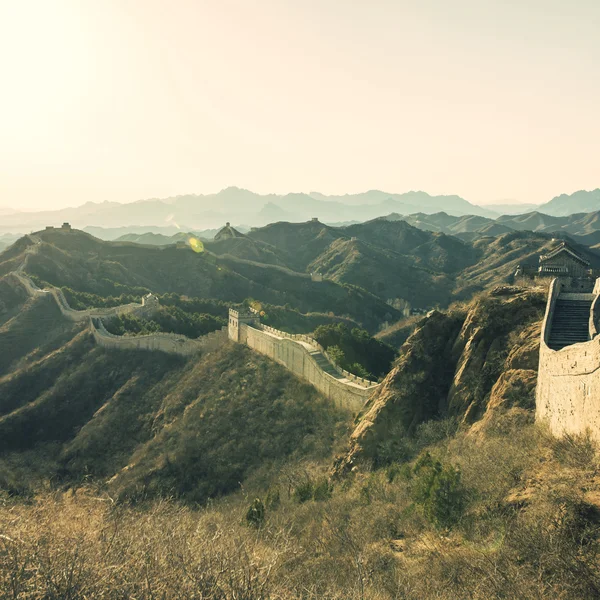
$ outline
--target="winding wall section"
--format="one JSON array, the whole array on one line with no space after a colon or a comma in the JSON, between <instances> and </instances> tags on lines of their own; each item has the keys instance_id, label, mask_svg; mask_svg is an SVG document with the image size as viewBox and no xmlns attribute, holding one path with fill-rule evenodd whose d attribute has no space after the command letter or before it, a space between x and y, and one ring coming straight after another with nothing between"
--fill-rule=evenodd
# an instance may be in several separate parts
<instances>
[{"instance_id":1,"label":"winding wall section","mask_svg":"<svg viewBox=\"0 0 600 600\"><path fill-rule=\"evenodd\" d=\"M312 385L338 406L356 412L360 411L371 394L378 388L379 384L355 376L340 369L329 360L324 350L309 336L294 336L260 324L259 318L254 315L244 315L230 309L229 330L229 338L239 343L242 343L274 360ZM328 362L329 368L324 364L324 360Z\"/></svg>"},{"instance_id":2,"label":"winding wall section","mask_svg":"<svg viewBox=\"0 0 600 600\"><path fill-rule=\"evenodd\" d=\"M51 295L55 300L63 316L74 322L88 322L93 336L97 344L106 348L125 350L129 349L146 350L156 350L184 356L189 356L202 352L208 352L216 349L227 341L227 327L222 329L194 339L182 335L167 333L157 333L141 336L119 336L109 333L102 322L102 318L125 314L134 314L138 316L149 316L158 310L159 305L157 299L151 295L144 297L141 304L134 303L115 307L98 309L94 308L78 311L71 308L62 291L57 288L40 289L24 272L25 262L20 268L10 274L26 291L30 297L46 295Z\"/></svg>"},{"instance_id":3,"label":"winding wall section","mask_svg":"<svg viewBox=\"0 0 600 600\"><path fill-rule=\"evenodd\" d=\"M227 339L227 331L226 327L195 339L181 335L169 333L157 333L139 336L118 336L108 332L100 319L96 323L90 318L91 330L97 344L106 348L125 350L156 350L184 356L190 356L197 353L213 351L225 343Z\"/></svg>"}]
</instances>

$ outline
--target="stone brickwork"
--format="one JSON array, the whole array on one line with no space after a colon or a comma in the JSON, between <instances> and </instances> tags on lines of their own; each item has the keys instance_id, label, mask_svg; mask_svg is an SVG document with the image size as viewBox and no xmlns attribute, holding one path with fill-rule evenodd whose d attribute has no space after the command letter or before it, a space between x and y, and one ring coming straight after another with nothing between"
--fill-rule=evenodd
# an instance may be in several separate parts
<instances>
[{"instance_id":1,"label":"stone brickwork","mask_svg":"<svg viewBox=\"0 0 600 600\"><path fill-rule=\"evenodd\" d=\"M156 350L184 356L190 356L202 352L210 352L223 345L227 340L228 336L226 327L196 339L192 339L182 335L167 333L157 333L140 336L119 336L109 333L104 326L101 319L95 320L90 318L90 327L96 343L102 347L121 350Z\"/></svg>"},{"instance_id":2,"label":"stone brickwork","mask_svg":"<svg viewBox=\"0 0 600 600\"><path fill-rule=\"evenodd\" d=\"M228 330L230 340L242 343L281 364L302 379L308 382L338 406L356 412L360 411L371 394L378 388L379 384L363 379L342 370L329 360L325 351L309 336L288 334L261 324L256 314L243 314L230 309L230 318ZM330 362L326 365L328 372L323 367L324 359Z\"/></svg>"},{"instance_id":3,"label":"stone brickwork","mask_svg":"<svg viewBox=\"0 0 600 600\"><path fill-rule=\"evenodd\" d=\"M167 333L158 333L141 336L117 336L110 333L106 330L102 322L102 318L125 314L132 314L147 317L155 313L161 307L158 298L152 294L148 294L142 298L142 304L132 303L115 307L98 309L94 308L81 311L77 311L71 308L62 291L57 288L41 289L28 277L24 273L22 264L20 268L10 274L16 282L23 287L30 296L51 295L55 300L63 316L68 319L75 322L89 321L92 334L97 344L106 348L118 349L156 350L186 356L190 356L197 353L211 351L221 346L228 340L227 326L196 339L189 338L182 335Z\"/></svg>"},{"instance_id":4,"label":"stone brickwork","mask_svg":"<svg viewBox=\"0 0 600 600\"><path fill-rule=\"evenodd\" d=\"M60 310L64 317L72 321L77 322L87 321L91 317L101 317L105 318L123 314L134 314L138 316L149 317L160 309L160 304L158 298L151 294L144 296L141 304L134 303L106 308L92 308L80 311L72 309L69 304L61 289L53 287L45 289L38 288L32 280L20 269L12 273L12 276L16 278L25 289L30 296L44 295L49 294L53 296Z\"/></svg>"},{"instance_id":5,"label":"stone brickwork","mask_svg":"<svg viewBox=\"0 0 600 600\"><path fill-rule=\"evenodd\" d=\"M548 301L542 330L536 399L536 419L547 424L553 434L560 437L566 434L577 435L589 431L594 440L600 442L600 338L597 334L594 317L597 306L600 289L600 280L596 283L593 296L586 294L576 294L587 300L593 299L590 321L590 341L574 344L557 351L548 346L556 303L559 298L574 298L574 294L562 292L563 284L556 278L550 287Z\"/></svg>"}]
</instances>

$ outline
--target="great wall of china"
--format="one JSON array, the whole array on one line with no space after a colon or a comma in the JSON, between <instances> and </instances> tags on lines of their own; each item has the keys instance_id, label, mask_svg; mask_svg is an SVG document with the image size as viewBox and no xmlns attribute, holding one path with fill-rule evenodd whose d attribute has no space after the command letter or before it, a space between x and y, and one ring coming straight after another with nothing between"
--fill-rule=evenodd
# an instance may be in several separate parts
<instances>
[{"instance_id":1,"label":"great wall of china","mask_svg":"<svg viewBox=\"0 0 600 600\"><path fill-rule=\"evenodd\" d=\"M228 327L197 339L175 334L158 333L142 336L116 336L106 330L101 319L122 314L148 316L159 309L158 299L151 295L146 296L140 304L130 304L109 308L78 311L71 308L61 290L57 288L39 289L25 273L27 259L40 242L33 236L29 236L34 245L27 249L25 261L9 275L32 296L51 295L65 318L75 322L88 322L95 342L106 348L156 350L187 356L216 349L228 339L244 344L277 362L313 386L339 406L358 412L379 384L360 378L338 367L311 336L289 334L264 325L257 314L230 310ZM600 278L585 291L570 278L558 277L551 284L541 333L536 405L536 420L547 424L555 436L589 434L600 443L600 338L598 325L600 321Z\"/></svg>"},{"instance_id":2,"label":"great wall of china","mask_svg":"<svg viewBox=\"0 0 600 600\"><path fill-rule=\"evenodd\" d=\"M325 350L312 338L302 335L291 335L261 324L260 319L256 314L246 313L230 310L228 327L230 340L244 344L283 365L289 370L312 385L338 406L357 412L361 410L369 396L378 388L379 384L353 375L339 368L328 356Z\"/></svg>"},{"instance_id":3,"label":"great wall of china","mask_svg":"<svg viewBox=\"0 0 600 600\"><path fill-rule=\"evenodd\" d=\"M184 356L190 356L202 352L210 352L223 345L227 338L227 331L226 327L195 339L189 338L185 336L171 333L157 333L135 336L118 336L107 331L101 319L96 320L92 318L90 324L92 334L97 344L105 348L125 350L156 350Z\"/></svg>"},{"instance_id":4,"label":"great wall of china","mask_svg":"<svg viewBox=\"0 0 600 600\"><path fill-rule=\"evenodd\" d=\"M63 316L73 322L87 322L96 343L104 348L130 350L158 350L187 357L202 352L210 352L224 344L228 339L245 345L269 357L312 385L338 406L357 412L361 410L369 396L380 385L343 370L332 361L325 350L311 337L304 335L292 335L261 324L259 316L250 312L246 314L230 309L228 326L195 339L172 333L156 333L138 336L118 336L107 331L101 319L124 314L132 314L138 316L149 316L160 309L158 299L150 293L144 297L141 304L130 304L107 308L92 308L80 311L72 309L60 288L40 289L25 273L28 255L36 250L34 246L29 249L25 260L18 269L9 274L17 285L22 286L30 297L52 296ZM31 235L34 244L40 244Z\"/></svg>"},{"instance_id":5,"label":"great wall of china","mask_svg":"<svg viewBox=\"0 0 600 600\"><path fill-rule=\"evenodd\" d=\"M536 419L547 424L554 436L579 435L588 432L593 439L600 443L600 337L598 333L598 324L600 304L600 278L591 292L572 292L568 281L558 278L551 283L542 329L536 398Z\"/></svg>"}]
</instances>

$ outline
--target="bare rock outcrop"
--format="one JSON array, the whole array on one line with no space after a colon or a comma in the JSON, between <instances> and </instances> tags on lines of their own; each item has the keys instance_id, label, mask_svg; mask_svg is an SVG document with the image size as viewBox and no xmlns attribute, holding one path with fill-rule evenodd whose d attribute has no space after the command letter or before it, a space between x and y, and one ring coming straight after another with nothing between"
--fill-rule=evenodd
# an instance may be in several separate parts
<instances>
[{"instance_id":1,"label":"bare rock outcrop","mask_svg":"<svg viewBox=\"0 0 600 600\"><path fill-rule=\"evenodd\" d=\"M519 418L531 418L536 384L540 326L544 307L543 295L526 289L512 288L501 294L491 294L475 300L466 310L443 313L435 311L422 321L404 345L393 369L366 405L351 436L348 451L335 462L334 475L339 476L361 467L382 464L381 448L394 442L394 437L411 434L418 425L426 420L443 416L453 416L475 433L489 427L497 413L511 411Z\"/></svg>"}]
</instances>

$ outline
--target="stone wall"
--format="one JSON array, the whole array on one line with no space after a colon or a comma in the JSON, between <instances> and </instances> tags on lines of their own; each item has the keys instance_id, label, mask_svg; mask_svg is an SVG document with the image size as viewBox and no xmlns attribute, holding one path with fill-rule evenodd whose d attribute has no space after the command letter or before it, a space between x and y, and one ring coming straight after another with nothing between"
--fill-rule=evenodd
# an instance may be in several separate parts
<instances>
[{"instance_id":1,"label":"stone wall","mask_svg":"<svg viewBox=\"0 0 600 600\"><path fill-rule=\"evenodd\" d=\"M140 336L117 336L108 332L99 318L96 322L90 318L91 331L97 344L106 348L125 350L155 350L187 356L202 352L210 352L223 345L227 340L228 336L226 327L196 339L187 338L186 336L168 333L158 333Z\"/></svg>"},{"instance_id":2,"label":"stone wall","mask_svg":"<svg viewBox=\"0 0 600 600\"><path fill-rule=\"evenodd\" d=\"M303 335L292 335L261 324L257 314L243 314L230 309L228 333L230 339L242 343L274 360L304 380L310 383L339 407L356 412L360 411L371 394L379 385L346 372L331 363L336 372L334 376L324 371L315 358L321 354L329 361L325 350L317 344L313 338Z\"/></svg>"},{"instance_id":3,"label":"stone wall","mask_svg":"<svg viewBox=\"0 0 600 600\"><path fill-rule=\"evenodd\" d=\"M53 287L46 289L39 289L32 280L22 272L22 267L11 274L16 278L25 289L30 296L34 296L44 294L49 294L53 296L60 310L64 317L72 321L77 322L88 321L91 317L106 318L117 315L126 314L133 314L146 317L155 313L159 307L158 299L154 296L150 294L142 298L142 304L133 303L106 308L92 308L80 311L72 309L69 304L61 289Z\"/></svg>"},{"instance_id":4,"label":"stone wall","mask_svg":"<svg viewBox=\"0 0 600 600\"><path fill-rule=\"evenodd\" d=\"M572 345L557 351L550 349L548 343L554 308L562 287L559 280L554 280L550 289L545 317L543 322L536 396L536 419L547 424L555 436L584 434L587 430L596 441L600 442L600 336L596 335L593 314L598 302L594 300L590 322L591 341ZM600 289L599 284L595 288Z\"/></svg>"},{"instance_id":5,"label":"stone wall","mask_svg":"<svg viewBox=\"0 0 600 600\"><path fill-rule=\"evenodd\" d=\"M271 358L298 376L311 384L325 396L334 402L336 406L356 412L360 411L373 391L379 387L378 385L367 388L339 380L325 372L319 367L307 348L288 338L280 338L245 324L240 326L240 342Z\"/></svg>"},{"instance_id":6,"label":"stone wall","mask_svg":"<svg viewBox=\"0 0 600 600\"><path fill-rule=\"evenodd\" d=\"M276 336L306 343L310 345L315 350L323 354L328 361L338 374L362 387L369 388L377 384L375 382L358 376L342 368L329 356L324 347L319 344L313 337L302 334L290 334L259 323L255 327L261 330L271 333Z\"/></svg>"},{"instance_id":7,"label":"stone wall","mask_svg":"<svg viewBox=\"0 0 600 600\"><path fill-rule=\"evenodd\" d=\"M110 333L105 329L101 319L122 314L134 314L138 316L150 316L158 310L160 305L157 297L151 294L142 298L142 304L134 303L107 308L93 308L81 311L72 309L60 288L39 289L31 279L24 274L22 266L20 269L11 273L12 277L25 289L30 296L49 295L53 296L63 316L71 321L78 322L86 321L90 323L91 332L97 344L106 348L119 349L155 350L187 356L202 352L211 351L221 346L227 341L228 335L226 327L196 339L189 338L182 335L167 333L158 333L141 336L117 336Z\"/></svg>"}]
</instances>

